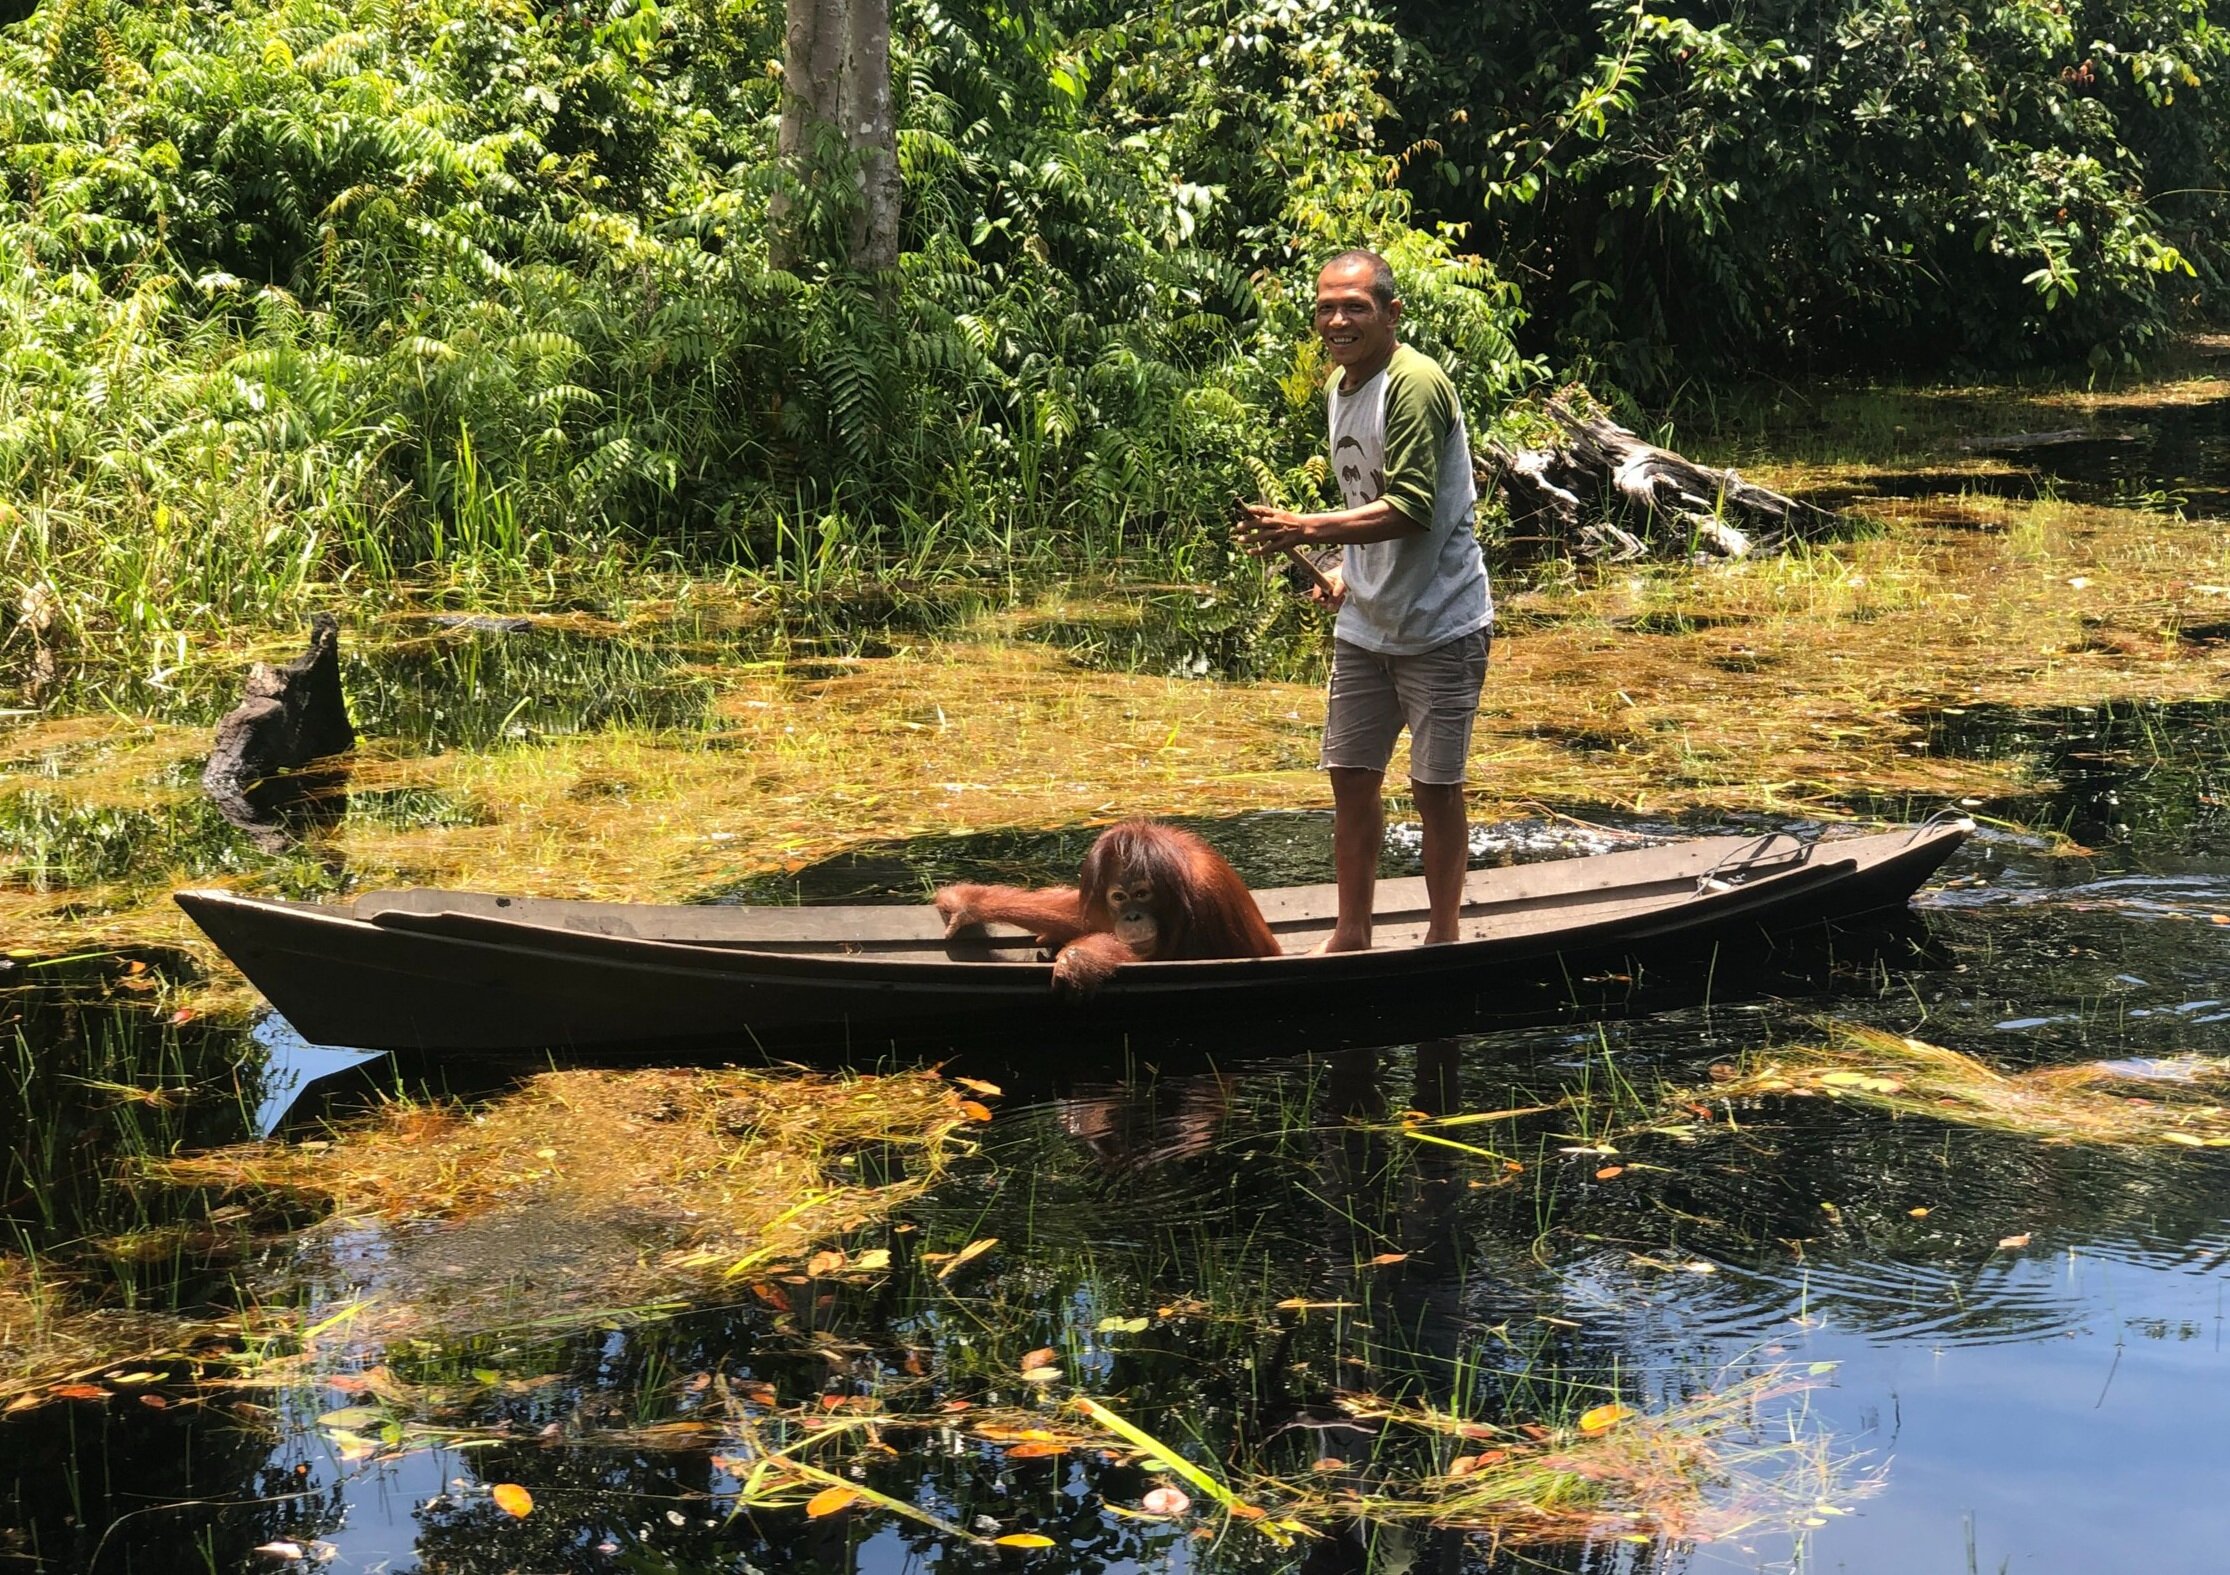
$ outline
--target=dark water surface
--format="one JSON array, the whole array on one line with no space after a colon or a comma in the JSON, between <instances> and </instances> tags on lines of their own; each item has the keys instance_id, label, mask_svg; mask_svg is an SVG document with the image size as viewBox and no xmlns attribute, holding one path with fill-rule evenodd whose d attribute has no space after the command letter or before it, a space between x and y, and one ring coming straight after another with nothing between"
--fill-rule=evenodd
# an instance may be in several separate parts
<instances>
[{"instance_id":1,"label":"dark water surface","mask_svg":"<svg viewBox=\"0 0 2230 1575\"><path fill-rule=\"evenodd\" d=\"M1814 1037L1821 1016L1908 1032L2009 1067L2230 1052L2230 711L2132 705L2036 715L1969 710L1929 718L1939 748L2035 759L2056 785L2000 810L2071 837L2086 854L1985 829L1917 904L1924 944L1858 939L1778 966L1506 1032L1333 1052L1236 1043L1214 1070L1180 1076L1063 1069L1061 1044L1017 1044L982 1154L855 1247L890 1246L891 1278L780 1314L754 1297L657 1318L618 1313L589 1331L413 1342L385 1353L399 1378L448 1390L409 1421L501 1433L495 1442L346 1460L319 1416L357 1401L319 1386L206 1391L92 1373L109 1398L60 1401L0 1422L0 1571L294 1568L259 1545L292 1540L333 1571L1438 1569L2166 1572L2222 1568L2222 1419L2230 1413L2230 1159L2215 1153L2083 1150L1809 1101L1764 1101L1699 1134L1628 1137L1607 1157L1580 1113L1458 1132L1524 1169L1402 1138L1397 1114L1492 1111L1584 1088L1607 1110L1655 1100L1660 1084L1709 1090L1714 1063ZM1123 1517L1155 1479L1086 1455L1020 1460L934 1430L899 1433L866 1482L958 1523L1044 1531L1057 1547L1027 1554L939 1546L936 1533L880 1513L728 1515L734 1483L705 1436L665 1445L634 1429L711 1414L697 1374L772 1381L785 1396L878 1394L891 1409L930 1414L948 1398L1028 1403L1018 1357L1050 1345L1064 1373L1040 1403L1088 1392L1214 1467L1240 1456L1298 1476L1329 1458L1360 1482L1400 1448L1335 1424L1334 1391L1394 1395L1489 1420L1565 1417L1614 1395L1651 1409L1779 1363L1818 1385L1755 1419L1760 1440L1800 1433L1846 1464L1817 1526L1767 1526L1705 1546L1617 1543L1499 1555L1454 1535L1390 1532L1281 1551L1240 1527L1204 1541L1183 1525ZM344 1306L360 1277L332 1244L299 1255L192 1192L124 1181L136 1156L207 1146L273 1126L306 1080L352 1058L304 1046L274 1019L242 1038L136 1005L163 960L112 958L44 968L0 997L0 1220L11 1241L85 1277L119 1316L237 1306L239 1285L290 1284L317 1314ZM904 895L960 871L1040 878L1074 866L1077 836L874 847L717 901ZM1322 819L1267 815L1211 828L1255 881L1323 878ZM1480 830L1481 859L1536 858L1689 827L1541 822ZM968 1277L941 1283L919 1254L999 1238ZM531 1489L535 1512L513 1521L486 1493L498 1481Z\"/></svg>"}]
</instances>

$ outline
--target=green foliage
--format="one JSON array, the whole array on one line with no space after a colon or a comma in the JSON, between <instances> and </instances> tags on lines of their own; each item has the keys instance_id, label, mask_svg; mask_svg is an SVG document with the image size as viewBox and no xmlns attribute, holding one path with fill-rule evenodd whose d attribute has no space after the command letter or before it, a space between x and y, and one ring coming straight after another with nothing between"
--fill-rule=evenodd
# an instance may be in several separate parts
<instances>
[{"instance_id":1,"label":"green foliage","mask_svg":"<svg viewBox=\"0 0 2230 1575\"><path fill-rule=\"evenodd\" d=\"M1181 545L1211 531L1257 461L1283 486L1308 488L1319 419L1303 306L1315 257L1339 245L1381 243L1404 271L1424 339L1448 356L1474 402L1496 400L1526 374L1511 341L1516 295L1445 233L1417 225L1375 138L1379 81L1399 47L1387 27L1328 0L1183 0L1121 17L1107 5L918 0L899 5L894 39L908 233L896 280L772 270L765 254L781 15L778 0L628 0L536 10L519 0L286 0L278 5L50 0L0 40L0 582L51 585L76 631L123 629L154 650L181 628L282 618L321 587L426 573L468 596L548 595L588 566L666 550L818 582L854 570L1008 569L1029 557ZM804 191L788 221L833 238L849 228L845 182Z\"/></svg>"},{"instance_id":2,"label":"green foliage","mask_svg":"<svg viewBox=\"0 0 2230 1575\"><path fill-rule=\"evenodd\" d=\"M1321 499L1321 378L1305 310L1316 262L1350 244L1384 249L1402 279L1414 336L1454 372L1476 425L1488 426L1549 353L1643 391L1692 369L1780 360L2127 358L2224 271L2222 40L2203 0L2030 0L1963 10L1947 0L1703 0L1661 13L1611 0L1449 6L1414 0L896 0L893 51L906 234L894 276L768 262L782 0L166 0L46 0L0 34L0 590L39 605L49 641L123 630L152 668L175 660L182 631L292 617L304 600L415 578L478 600L564 597L651 554L722 563L816 588L853 575L1003 574L1129 553L1213 567L1228 494ZM842 257L859 196L835 153L786 210L808 257Z\"/></svg>"},{"instance_id":3,"label":"green foliage","mask_svg":"<svg viewBox=\"0 0 2230 1575\"><path fill-rule=\"evenodd\" d=\"M1686 372L1808 361L1826 365L2082 359L2119 363L2163 336L2200 281L2219 284L2224 266L2224 159L2230 116L2217 83L2230 51L2204 0L2016 0L1977 7L1948 0L1708 0L1661 8L1600 0L1586 6L1528 0L1464 7L1400 0L1393 11L1427 55L1400 95L1418 134L1433 139L1413 174L1432 207L1483 224L1489 253L1541 280L1529 302L1572 353L1599 358L1631 386L1660 386Z\"/></svg>"}]
</instances>

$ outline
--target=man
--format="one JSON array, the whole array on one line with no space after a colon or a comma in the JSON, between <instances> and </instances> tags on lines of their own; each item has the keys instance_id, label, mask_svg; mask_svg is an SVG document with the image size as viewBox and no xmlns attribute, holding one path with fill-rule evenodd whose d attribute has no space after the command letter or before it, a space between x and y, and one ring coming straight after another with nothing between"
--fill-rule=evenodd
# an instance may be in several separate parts
<instances>
[{"instance_id":1,"label":"man","mask_svg":"<svg viewBox=\"0 0 2230 1575\"><path fill-rule=\"evenodd\" d=\"M1455 941L1468 848L1463 790L1466 760L1485 670L1492 617L1491 595L1473 523L1476 494L1465 424L1454 386L1436 362L1397 339L1402 307L1390 266L1375 252L1355 250L1333 258L1318 274L1314 324L1339 373L1326 392L1332 460L1345 508L1310 515L1248 504L1238 529L1241 542L1259 554L1339 543L1343 561L1328 576L1338 612L1322 758L1333 788L1338 916L1325 952L1369 949L1377 865L1383 845L1382 783L1395 738L1408 725L1412 792L1422 824L1424 868L1430 911L1425 943Z\"/></svg>"}]
</instances>

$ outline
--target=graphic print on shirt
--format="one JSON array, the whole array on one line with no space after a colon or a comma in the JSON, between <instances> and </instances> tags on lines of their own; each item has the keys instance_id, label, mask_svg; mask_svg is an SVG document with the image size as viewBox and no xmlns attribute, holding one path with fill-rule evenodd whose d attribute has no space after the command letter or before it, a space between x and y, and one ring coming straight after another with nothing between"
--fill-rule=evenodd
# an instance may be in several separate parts
<instances>
[{"instance_id":1,"label":"graphic print on shirt","mask_svg":"<svg viewBox=\"0 0 2230 1575\"><path fill-rule=\"evenodd\" d=\"M1343 499L1349 507L1356 507L1375 500L1384 494L1383 470L1373 469L1370 474L1369 491L1364 491L1362 466L1364 455L1363 445L1352 435L1341 435L1335 447L1334 462ZM1355 451L1352 459L1346 453L1350 450Z\"/></svg>"}]
</instances>

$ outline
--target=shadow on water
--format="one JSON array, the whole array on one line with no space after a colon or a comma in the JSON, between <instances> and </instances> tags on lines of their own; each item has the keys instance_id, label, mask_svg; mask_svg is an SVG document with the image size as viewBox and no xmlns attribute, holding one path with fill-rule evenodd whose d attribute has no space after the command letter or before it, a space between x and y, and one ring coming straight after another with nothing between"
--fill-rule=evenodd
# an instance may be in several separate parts
<instances>
[{"instance_id":1,"label":"shadow on water","mask_svg":"<svg viewBox=\"0 0 2230 1575\"><path fill-rule=\"evenodd\" d=\"M1987 430L1969 430L1978 442L1972 465L1948 468L1870 469L1862 477L1812 490L1808 497L1822 506L1864 513L1869 500L1980 497L2026 502L2054 496L2089 505L2218 518L2230 513L2230 400L2205 403L2113 407L2083 429L2071 428L2041 412L2037 419L2059 431L2036 434L2050 440L2016 444L1993 441ZM1988 528L1975 518L1947 512L1935 517L1942 525Z\"/></svg>"},{"instance_id":2,"label":"shadow on water","mask_svg":"<svg viewBox=\"0 0 2230 1575\"><path fill-rule=\"evenodd\" d=\"M769 1383L783 1406L840 1418L871 1407L884 1442L838 1470L952 1522L1051 1536L1031 1568L1646 1570L1785 1567L1795 1546L1772 1522L1718 1545L1601 1543L1496 1554L1451 1532L1379 1524L1279 1551L1236 1524L1134 1517L1157 1472L1092 1449L1026 1456L967 1433L952 1405L1020 1405L1059 1426L1071 1394L1095 1395L1211 1468L1363 1490L1448 1458L1343 1404L1363 1395L1496 1423L1563 1418L1613 1397L1653 1411L1777 1362L1813 1379L1801 1416L1888 1472L1866 1512L1807 1529L1807 1568L1952 1568L1969 1517L1984 1567L2039 1558L2104 1572L2206 1567L2214 1557L2211 1393L2223 1392L2222 1267L2230 1261L2230 1169L2219 1155L2078 1149L1810 1100L1713 1101L1713 1066L1815 1037L1821 1015L1908 1032L2011 1066L2230 1051L2230 852L2219 794L2230 753L2223 708L2184 706L2011 714L1970 707L1929 718L1931 746L1962 757L2031 759L2052 784L2010 808L2095 850L2067 857L2023 836L1980 834L1918 905L1925 948L1835 948L1752 989L1713 969L1684 992L1609 978L1539 1022L1311 1055L1232 1045L1198 1071L1160 1070L1155 1045L1096 1070L1055 1041L998 1046L1006 1092L975 1156L850 1249L887 1249L892 1272L864 1283L804 1277L712 1306L616 1311L588 1326L406 1342L291 1388L208 1392L96 1373L97 1399L59 1400L0 1423L0 1570L290 1567L258 1544L331 1545L325 1568L888 1571L992 1561L881 1511L735 1510L744 1422L717 1398ZM204 1147L256 1130L314 1054L286 1037L168 1023L119 963L0 998L14 1058L0 1095L11 1165L0 1208L16 1245L108 1309L225 1311L243 1283L286 1285L312 1311L345 1307L351 1284L335 1263L246 1230L203 1193L117 1182L138 1156ZM876 845L713 900L908 900L947 877L1057 879L1073 872L1090 832ZM1260 816L1203 826L1259 884L1324 877L1321 817ZM1602 834L1547 821L1481 829L1482 860L1588 850ZM2087 1474L2146 1484L2143 1523L2104 1524L2085 1490L2036 1491ZM372 1455L352 1460L321 1417L372 1404ZM1547 1112L1433 1129L1422 1118L1556 1104ZM536 1508L513 1520L487 1494L500 1481L528 1487ZM932 1255L998 1242L949 1279ZM1023 1353L1051 1349L1054 1380L1021 1381ZM457 1094L483 1092L498 1069L456 1068ZM1413 848L1391 840L1387 872L1413 868Z\"/></svg>"},{"instance_id":3,"label":"shadow on water","mask_svg":"<svg viewBox=\"0 0 2230 1575\"><path fill-rule=\"evenodd\" d=\"M2201 404L2164 404L2116 410L2102 421L2097 440L2041 447L2016 456L2081 500L2182 512L2191 517L2221 517L2230 512L2230 400Z\"/></svg>"},{"instance_id":4,"label":"shadow on water","mask_svg":"<svg viewBox=\"0 0 2230 1575\"><path fill-rule=\"evenodd\" d=\"M531 627L516 631L453 629L359 654L345 666L344 683L360 732L423 753L484 750L545 736L577 734L617 727L682 732L703 726L714 691L712 682L691 670L692 659L711 652L693 641L625 638Z\"/></svg>"}]
</instances>

